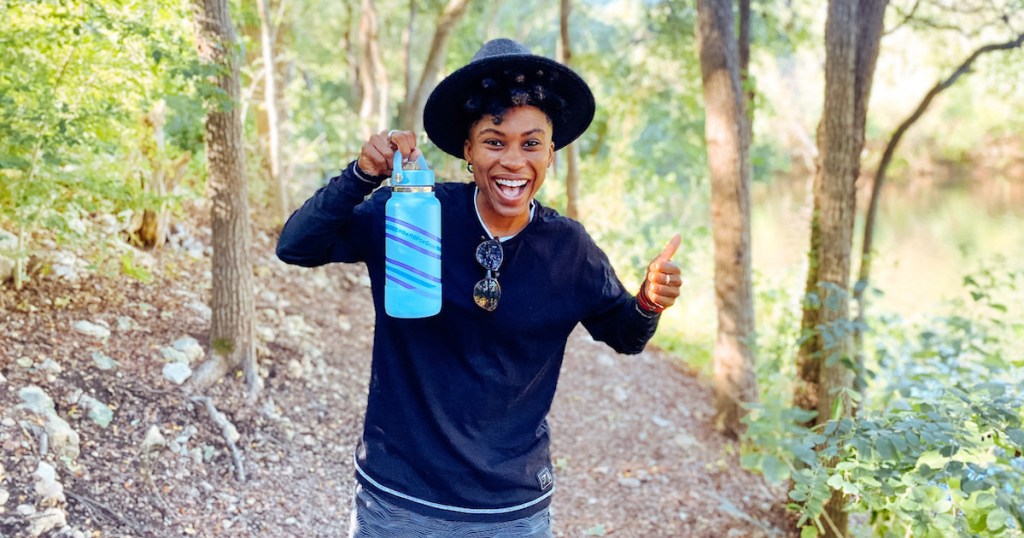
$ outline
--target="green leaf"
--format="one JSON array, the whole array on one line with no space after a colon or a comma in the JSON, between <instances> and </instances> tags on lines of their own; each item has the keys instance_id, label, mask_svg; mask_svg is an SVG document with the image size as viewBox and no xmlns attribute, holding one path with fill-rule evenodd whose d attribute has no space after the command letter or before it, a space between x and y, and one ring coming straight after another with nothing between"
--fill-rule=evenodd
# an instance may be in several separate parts
<instances>
[{"instance_id":1,"label":"green leaf","mask_svg":"<svg viewBox=\"0 0 1024 538\"><path fill-rule=\"evenodd\" d=\"M837 473L832 475L827 481L827 485L836 490L842 489L846 482L841 474Z\"/></svg>"},{"instance_id":2,"label":"green leaf","mask_svg":"<svg viewBox=\"0 0 1024 538\"><path fill-rule=\"evenodd\" d=\"M880 458L884 460L894 460L897 458L897 454L891 440L887 437L880 437L875 444L875 449L878 453Z\"/></svg>"},{"instance_id":3,"label":"green leaf","mask_svg":"<svg viewBox=\"0 0 1024 538\"><path fill-rule=\"evenodd\" d=\"M961 490L969 494L986 489L987 489L987 486L983 480L976 480L966 479L961 482Z\"/></svg>"},{"instance_id":4,"label":"green leaf","mask_svg":"<svg viewBox=\"0 0 1024 538\"><path fill-rule=\"evenodd\" d=\"M801 530L801 538L816 538L819 534L817 528L813 525L804 525Z\"/></svg>"},{"instance_id":5,"label":"green leaf","mask_svg":"<svg viewBox=\"0 0 1024 538\"><path fill-rule=\"evenodd\" d=\"M986 520L986 526L989 531L997 531L1003 529L1006 525L1008 519L1008 515L1003 509L997 508L988 513Z\"/></svg>"},{"instance_id":6,"label":"green leaf","mask_svg":"<svg viewBox=\"0 0 1024 538\"><path fill-rule=\"evenodd\" d=\"M1006 429L1006 433L1010 440L1019 448L1024 448L1024 430L1017 428Z\"/></svg>"},{"instance_id":7,"label":"green leaf","mask_svg":"<svg viewBox=\"0 0 1024 538\"><path fill-rule=\"evenodd\" d=\"M773 484L778 484L785 480L789 477L789 469L778 458L772 455L765 455L761 461L762 471L766 479Z\"/></svg>"}]
</instances>

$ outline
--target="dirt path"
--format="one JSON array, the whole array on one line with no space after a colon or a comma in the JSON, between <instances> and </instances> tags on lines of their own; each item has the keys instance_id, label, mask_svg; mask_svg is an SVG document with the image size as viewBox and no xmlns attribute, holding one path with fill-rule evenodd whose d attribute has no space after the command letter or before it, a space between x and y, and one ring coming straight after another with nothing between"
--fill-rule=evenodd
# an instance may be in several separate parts
<instances>
[{"instance_id":1,"label":"dirt path","mask_svg":"<svg viewBox=\"0 0 1024 538\"><path fill-rule=\"evenodd\" d=\"M27 535L53 521L45 536L345 536L353 481L351 455L360 428L367 382L372 329L372 307L362 267L335 266L310 270L282 265L272 256L272 238L257 238L257 301L264 394L259 409L247 409L241 401L241 379L230 378L210 391L212 400L236 428L247 481L240 482L224 437L206 410L162 374L174 354L164 350L183 337L193 336L205 349L209 312L202 307L209 288L207 258L192 259L174 248L164 252L153 268L156 279L147 285L131 280L84 277L75 283L60 279L38 278L21 294L3 288L0 332L0 538ZM768 488L761 478L740 469L736 449L711 428L711 391L656 349L633 357L619 356L578 330L570 344L551 421L557 484L554 511L558 536L685 537L788 536L783 492ZM59 439L49 438L41 451L48 418L21 407L23 390L35 385L53 400L54 412L79 436L79 454L76 460L61 461ZM40 461L52 464L63 495L41 488ZM89 417L98 400L114 414L105 428ZM109 330L109 336L87 335L74 327L84 321ZM154 427L164 442L142 447Z\"/></svg>"}]
</instances>

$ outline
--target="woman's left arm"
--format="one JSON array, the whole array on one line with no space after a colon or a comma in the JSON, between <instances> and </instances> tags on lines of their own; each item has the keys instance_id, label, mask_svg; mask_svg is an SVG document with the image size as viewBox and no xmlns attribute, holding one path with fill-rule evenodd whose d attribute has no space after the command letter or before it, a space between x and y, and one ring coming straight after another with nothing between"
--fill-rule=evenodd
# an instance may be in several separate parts
<instances>
[{"instance_id":1,"label":"woman's left arm","mask_svg":"<svg viewBox=\"0 0 1024 538\"><path fill-rule=\"evenodd\" d=\"M605 284L598 296L602 296L604 306L582 322L594 339L604 342L619 353L632 354L640 353L654 334L662 311L673 304L680 294L682 282L680 266L670 260L679 246L680 238L677 233L649 266L646 277L639 294L635 297L625 291L609 265L605 269Z\"/></svg>"}]
</instances>

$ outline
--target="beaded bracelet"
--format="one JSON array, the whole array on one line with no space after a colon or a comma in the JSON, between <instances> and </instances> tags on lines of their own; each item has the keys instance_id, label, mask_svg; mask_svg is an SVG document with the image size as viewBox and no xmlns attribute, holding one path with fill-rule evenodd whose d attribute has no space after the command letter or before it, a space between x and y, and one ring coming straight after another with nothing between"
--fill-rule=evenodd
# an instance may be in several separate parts
<instances>
[{"instance_id":1,"label":"beaded bracelet","mask_svg":"<svg viewBox=\"0 0 1024 538\"><path fill-rule=\"evenodd\" d=\"M647 291L649 283L646 279L641 288L640 292L637 296L638 305L644 310L651 313L659 314L667 308L652 301L647 295Z\"/></svg>"}]
</instances>

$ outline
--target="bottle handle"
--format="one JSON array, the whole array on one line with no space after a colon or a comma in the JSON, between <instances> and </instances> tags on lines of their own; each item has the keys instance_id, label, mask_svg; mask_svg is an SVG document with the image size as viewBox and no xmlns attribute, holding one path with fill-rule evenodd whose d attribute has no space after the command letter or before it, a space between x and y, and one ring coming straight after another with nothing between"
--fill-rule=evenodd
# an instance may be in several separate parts
<instances>
[{"instance_id":1,"label":"bottle handle","mask_svg":"<svg viewBox=\"0 0 1024 538\"><path fill-rule=\"evenodd\" d=\"M400 151L396 150L394 156L393 173L397 179L403 170L402 166L403 160L403 156ZM423 155L421 154L417 160L417 164L420 170L428 170L429 168L428 164Z\"/></svg>"}]
</instances>

